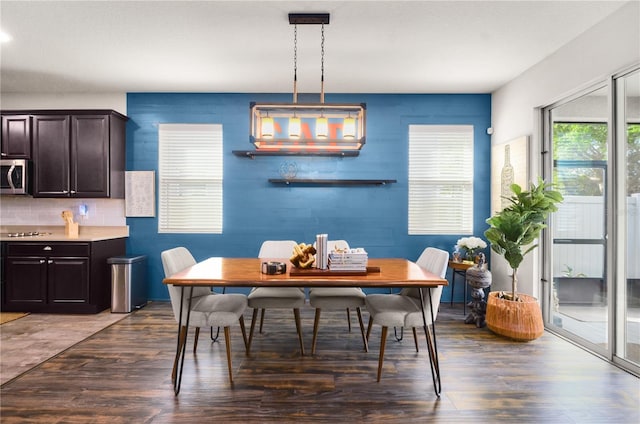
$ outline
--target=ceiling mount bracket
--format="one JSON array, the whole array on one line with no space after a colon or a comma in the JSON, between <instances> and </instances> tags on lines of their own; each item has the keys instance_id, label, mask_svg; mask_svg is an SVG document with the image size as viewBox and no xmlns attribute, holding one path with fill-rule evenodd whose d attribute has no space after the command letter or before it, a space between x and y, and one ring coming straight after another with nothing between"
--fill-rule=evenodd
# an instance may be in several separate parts
<instances>
[{"instance_id":1,"label":"ceiling mount bracket","mask_svg":"<svg viewBox=\"0 0 640 424\"><path fill-rule=\"evenodd\" d=\"M289 13L289 24L302 25L306 24L319 25L328 25L330 20L330 13Z\"/></svg>"}]
</instances>

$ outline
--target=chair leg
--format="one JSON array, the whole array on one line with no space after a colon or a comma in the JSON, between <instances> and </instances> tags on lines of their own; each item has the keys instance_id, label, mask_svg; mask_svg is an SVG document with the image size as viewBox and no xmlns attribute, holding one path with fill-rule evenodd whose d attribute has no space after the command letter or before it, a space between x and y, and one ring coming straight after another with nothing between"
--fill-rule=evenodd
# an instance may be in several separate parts
<instances>
[{"instance_id":1,"label":"chair leg","mask_svg":"<svg viewBox=\"0 0 640 424\"><path fill-rule=\"evenodd\" d=\"M401 342L403 340L404 334L404 327L401 327L401 333L399 337L398 337L397 333L397 329L398 328L394 327L394 336L397 342Z\"/></svg>"},{"instance_id":2,"label":"chair leg","mask_svg":"<svg viewBox=\"0 0 640 424\"><path fill-rule=\"evenodd\" d=\"M348 331L351 332L351 323L350 312L349 308L346 308L347 317L348 323Z\"/></svg>"},{"instance_id":3,"label":"chair leg","mask_svg":"<svg viewBox=\"0 0 640 424\"><path fill-rule=\"evenodd\" d=\"M246 330L244 321L244 317L241 315L239 318L239 322L243 338L245 349L246 354L248 354L248 344Z\"/></svg>"},{"instance_id":4,"label":"chair leg","mask_svg":"<svg viewBox=\"0 0 640 424\"><path fill-rule=\"evenodd\" d=\"M195 355L196 351L199 337L200 327L196 327L195 332L194 343L193 352Z\"/></svg>"},{"instance_id":5,"label":"chair leg","mask_svg":"<svg viewBox=\"0 0 640 424\"><path fill-rule=\"evenodd\" d=\"M361 310L358 306L356 309L358 317L359 324L363 341L365 352L368 352L368 343L367 338L365 335L364 323L363 322Z\"/></svg>"},{"instance_id":6,"label":"chair leg","mask_svg":"<svg viewBox=\"0 0 640 424\"><path fill-rule=\"evenodd\" d=\"M232 370L231 355L231 347L230 328L231 327L227 326L223 328L225 329L224 330L226 349L227 359L229 378L230 383L233 384Z\"/></svg>"},{"instance_id":7,"label":"chair leg","mask_svg":"<svg viewBox=\"0 0 640 424\"><path fill-rule=\"evenodd\" d=\"M265 315L265 311L264 307L261 311L260 323L259 332L260 333L262 334L263 330L263 324Z\"/></svg>"},{"instance_id":8,"label":"chair leg","mask_svg":"<svg viewBox=\"0 0 640 424\"><path fill-rule=\"evenodd\" d=\"M379 382L381 378L382 369L384 357L385 347L388 327L384 326L382 328L381 342L380 345L379 362L378 367L377 382Z\"/></svg>"},{"instance_id":9,"label":"chair leg","mask_svg":"<svg viewBox=\"0 0 640 424\"><path fill-rule=\"evenodd\" d=\"M302 332L301 321L300 316L300 312L299 308L294 308L294 316L299 339L301 354L303 357L304 355L304 346Z\"/></svg>"},{"instance_id":10,"label":"chair leg","mask_svg":"<svg viewBox=\"0 0 640 424\"><path fill-rule=\"evenodd\" d=\"M372 317L370 316L367 328L366 337L367 342L368 342L370 334L372 329L373 321Z\"/></svg>"},{"instance_id":11,"label":"chair leg","mask_svg":"<svg viewBox=\"0 0 640 424\"><path fill-rule=\"evenodd\" d=\"M217 327L216 335L214 337L213 331L213 327L210 327L210 337L212 342L216 342L218 339L220 331L220 327Z\"/></svg>"},{"instance_id":12,"label":"chair leg","mask_svg":"<svg viewBox=\"0 0 640 424\"><path fill-rule=\"evenodd\" d=\"M320 308L316 308L315 313L313 330L312 347L312 355L316 354L315 353L316 347L317 337L319 326L319 322L321 313L321 309Z\"/></svg>"},{"instance_id":13,"label":"chair leg","mask_svg":"<svg viewBox=\"0 0 640 424\"><path fill-rule=\"evenodd\" d=\"M414 327L412 328L414 340L415 344L416 352L419 352L418 339L417 334L416 327Z\"/></svg>"},{"instance_id":14,"label":"chair leg","mask_svg":"<svg viewBox=\"0 0 640 424\"><path fill-rule=\"evenodd\" d=\"M181 326L179 337L178 350L180 353L186 341L187 327L185 326ZM175 382L177 372L178 360L178 356L176 356L174 360L174 362L171 376L172 380L172 382Z\"/></svg>"},{"instance_id":15,"label":"chair leg","mask_svg":"<svg viewBox=\"0 0 640 424\"><path fill-rule=\"evenodd\" d=\"M246 349L246 353L247 357L249 355L253 337L256 320L257 318L258 310L259 309L255 308L253 310L251 326L250 327L250 332L248 342Z\"/></svg>"}]
</instances>

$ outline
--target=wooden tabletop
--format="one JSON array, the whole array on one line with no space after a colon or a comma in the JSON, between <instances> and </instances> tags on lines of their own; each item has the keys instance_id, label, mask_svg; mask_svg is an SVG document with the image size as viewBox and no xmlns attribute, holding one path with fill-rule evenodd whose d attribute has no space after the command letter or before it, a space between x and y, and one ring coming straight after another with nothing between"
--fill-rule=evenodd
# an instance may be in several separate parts
<instances>
[{"instance_id":1,"label":"wooden tabletop","mask_svg":"<svg viewBox=\"0 0 640 424\"><path fill-rule=\"evenodd\" d=\"M403 259L368 259L368 267L378 267L381 272L371 272L364 275L334 275L292 276L288 273L292 266L288 259L230 258L212 257L164 279L162 283L185 286L253 287L267 286L279 287L433 287L448 284L447 280L425 270L413 262ZM261 273L261 264L266 261L279 261L287 264L287 274L269 275Z\"/></svg>"}]
</instances>

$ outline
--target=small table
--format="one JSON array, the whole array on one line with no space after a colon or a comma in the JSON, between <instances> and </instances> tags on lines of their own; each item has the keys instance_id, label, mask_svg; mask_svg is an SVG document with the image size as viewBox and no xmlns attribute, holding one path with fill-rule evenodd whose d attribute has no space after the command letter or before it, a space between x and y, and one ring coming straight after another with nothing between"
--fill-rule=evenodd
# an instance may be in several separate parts
<instances>
[{"instance_id":1,"label":"small table","mask_svg":"<svg viewBox=\"0 0 640 424\"><path fill-rule=\"evenodd\" d=\"M451 289L451 294L450 303L451 307L453 303L455 284L457 274L458 275L462 276L463 280L464 293L463 306L463 315L467 314L466 313L467 288L466 279L466 271L475 264L470 261L464 261L458 262L451 260L448 263L448 267L452 270Z\"/></svg>"}]
</instances>

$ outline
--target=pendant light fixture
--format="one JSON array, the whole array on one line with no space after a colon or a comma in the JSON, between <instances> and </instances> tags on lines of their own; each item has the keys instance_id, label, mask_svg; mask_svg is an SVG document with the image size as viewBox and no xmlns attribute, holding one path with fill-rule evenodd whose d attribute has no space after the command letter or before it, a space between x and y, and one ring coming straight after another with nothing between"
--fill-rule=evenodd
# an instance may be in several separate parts
<instances>
[{"instance_id":1,"label":"pendant light fixture","mask_svg":"<svg viewBox=\"0 0 640 424\"><path fill-rule=\"evenodd\" d=\"M267 152L306 153L357 152L365 143L365 125L366 107L365 103L355 104L339 104L325 103L324 76L325 41L325 25L329 24L329 13L309 14L298 14L290 13L288 22L294 26L294 66L293 99L292 103L250 104L250 140L258 150ZM321 72L320 103L298 103L297 78L297 25L321 25Z\"/></svg>"}]
</instances>

